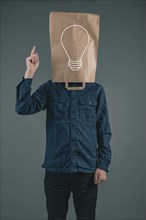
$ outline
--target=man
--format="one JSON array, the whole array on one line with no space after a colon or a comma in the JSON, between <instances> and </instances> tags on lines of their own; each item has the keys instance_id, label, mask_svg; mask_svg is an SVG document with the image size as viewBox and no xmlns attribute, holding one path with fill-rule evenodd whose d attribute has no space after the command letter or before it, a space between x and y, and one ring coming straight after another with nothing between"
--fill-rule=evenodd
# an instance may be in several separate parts
<instances>
[{"instance_id":1,"label":"man","mask_svg":"<svg viewBox=\"0 0 146 220\"><path fill-rule=\"evenodd\" d=\"M46 198L46 204L48 215L48 220L65 220L68 209L68 201L71 190L73 194L73 198L77 220L95 220L95 215L97 196L99 183L105 181L107 177L108 167L111 162L111 148L109 143L112 135L108 115L107 104L103 87L98 83L86 83L86 87L82 91L76 90L67 90L64 83L53 83L51 79L44 83L31 95L31 84L35 73L39 65L39 56L34 45L32 49L31 54L26 60L27 69L21 83L17 86L16 105L15 109L18 114L25 115L33 114L46 109L47 113L46 124L46 149L44 162L42 166L45 170L44 187Z\"/></svg>"}]
</instances>

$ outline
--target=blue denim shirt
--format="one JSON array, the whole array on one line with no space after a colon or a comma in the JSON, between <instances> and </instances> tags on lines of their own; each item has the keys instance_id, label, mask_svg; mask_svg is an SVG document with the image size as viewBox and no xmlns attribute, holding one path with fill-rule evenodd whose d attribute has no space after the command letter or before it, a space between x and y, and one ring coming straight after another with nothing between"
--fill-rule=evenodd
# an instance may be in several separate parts
<instances>
[{"instance_id":1,"label":"blue denim shirt","mask_svg":"<svg viewBox=\"0 0 146 220\"><path fill-rule=\"evenodd\" d=\"M112 152L111 151L110 141L112 134L109 119L106 99L104 89L102 85L96 82L90 83L87 82L85 88L82 90L67 90L65 87L65 83L61 82L53 83L51 79L40 85L36 91L31 94L31 89L32 79L23 77L21 82L16 86L16 101L15 110L18 114L25 115L30 115L38 112L42 110L46 110L46 141L44 161L41 167L53 172L84 172L88 173L95 172L96 168L99 168L109 172L108 168L111 161Z\"/></svg>"}]
</instances>

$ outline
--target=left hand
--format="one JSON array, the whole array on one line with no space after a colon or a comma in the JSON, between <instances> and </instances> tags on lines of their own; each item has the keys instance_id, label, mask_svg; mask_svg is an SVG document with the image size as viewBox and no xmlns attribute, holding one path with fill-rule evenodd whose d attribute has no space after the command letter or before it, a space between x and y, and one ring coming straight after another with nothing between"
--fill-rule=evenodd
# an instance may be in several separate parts
<instances>
[{"instance_id":1,"label":"left hand","mask_svg":"<svg viewBox=\"0 0 146 220\"><path fill-rule=\"evenodd\" d=\"M106 175L106 171L105 171L101 169L97 168L94 175L94 183L97 184L98 184L106 180L107 176Z\"/></svg>"}]
</instances>

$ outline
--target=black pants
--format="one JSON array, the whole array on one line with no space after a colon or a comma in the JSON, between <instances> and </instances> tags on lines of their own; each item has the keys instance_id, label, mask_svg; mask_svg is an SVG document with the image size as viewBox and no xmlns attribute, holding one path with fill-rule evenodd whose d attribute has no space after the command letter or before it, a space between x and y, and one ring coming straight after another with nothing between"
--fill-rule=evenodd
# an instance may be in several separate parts
<instances>
[{"instance_id":1,"label":"black pants","mask_svg":"<svg viewBox=\"0 0 146 220\"><path fill-rule=\"evenodd\" d=\"M77 220L95 220L97 196L98 192L98 185L94 183L94 173L84 173L80 172L74 173L60 173L50 172L46 170L44 180L44 186L46 198L46 204L48 215L48 220L66 220L66 218L68 210L68 201L70 196L70 192L72 191L73 197L73 199Z\"/></svg>"}]
</instances>

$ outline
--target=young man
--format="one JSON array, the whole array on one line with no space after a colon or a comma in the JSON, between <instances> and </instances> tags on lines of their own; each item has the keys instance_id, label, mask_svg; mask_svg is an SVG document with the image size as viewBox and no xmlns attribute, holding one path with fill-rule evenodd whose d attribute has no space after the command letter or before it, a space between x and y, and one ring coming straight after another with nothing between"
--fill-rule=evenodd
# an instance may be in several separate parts
<instances>
[{"instance_id":1,"label":"young man","mask_svg":"<svg viewBox=\"0 0 146 220\"><path fill-rule=\"evenodd\" d=\"M103 87L98 83L86 83L86 87L82 90L67 90L65 87L65 83L60 82L56 83L49 80L42 84L31 96L31 85L33 77L39 65L39 57L35 47L33 47L30 55L26 60L27 69L22 81L16 86L16 104L15 109L18 114L25 115L33 114L46 109L47 113L46 122L46 148L44 162L42 166L45 170L44 187L46 198L46 204L48 215L48 220L65 220L68 209L68 200L72 190L76 215L78 220L95 220L95 214L98 188L98 184L106 180L107 177L108 167L111 162L111 153L110 140L112 135L108 115L107 103ZM75 83L71 83L73 86Z\"/></svg>"}]
</instances>

